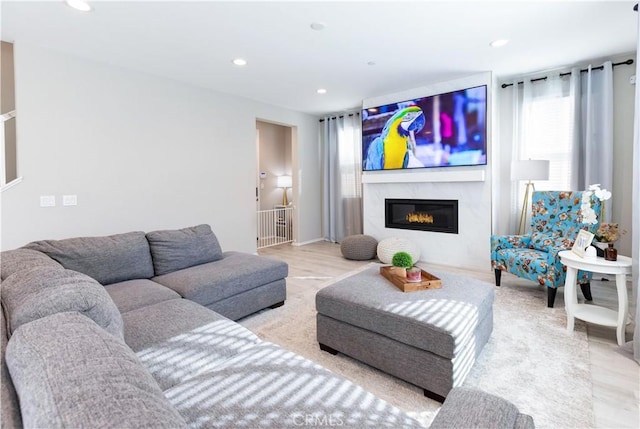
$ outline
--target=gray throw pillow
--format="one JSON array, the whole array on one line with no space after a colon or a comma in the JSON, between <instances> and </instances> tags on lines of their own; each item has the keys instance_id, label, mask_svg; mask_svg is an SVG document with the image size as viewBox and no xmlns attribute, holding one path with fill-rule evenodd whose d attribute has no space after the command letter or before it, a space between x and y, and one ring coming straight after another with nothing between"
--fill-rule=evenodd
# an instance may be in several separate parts
<instances>
[{"instance_id":1,"label":"gray throw pillow","mask_svg":"<svg viewBox=\"0 0 640 429\"><path fill-rule=\"evenodd\" d=\"M57 262L45 254L35 250L23 248L6 251L0 253L1 278L5 279L12 274L21 270L41 266L56 267L60 269L64 268Z\"/></svg>"},{"instance_id":2,"label":"gray throw pillow","mask_svg":"<svg viewBox=\"0 0 640 429\"><path fill-rule=\"evenodd\" d=\"M74 311L80 312L94 321L110 333L123 339L123 322L121 314L103 286L90 277L74 271L44 267L36 267L30 269L18 271L10 276L2 282L2 304L7 314L8 330L10 335L22 325L55 313Z\"/></svg>"},{"instance_id":3,"label":"gray throw pillow","mask_svg":"<svg viewBox=\"0 0 640 429\"><path fill-rule=\"evenodd\" d=\"M146 236L151 250L155 275L158 276L186 268L222 259L222 251L216 236L209 225L203 224L192 227L175 230L166 230L149 232Z\"/></svg>"},{"instance_id":4,"label":"gray throw pillow","mask_svg":"<svg viewBox=\"0 0 640 429\"><path fill-rule=\"evenodd\" d=\"M86 274L104 285L127 280L151 278L154 274L150 251L144 232L131 232L129 233L100 237L82 237L59 240L47 240L30 243L24 247L43 252L60 263L66 268Z\"/></svg>"},{"instance_id":5,"label":"gray throw pillow","mask_svg":"<svg viewBox=\"0 0 640 429\"><path fill-rule=\"evenodd\" d=\"M139 361L133 352L123 341L108 334L89 319L76 312L55 314L21 326L11 337L6 350L6 362L18 395L24 427L29 428L186 428L185 421L167 400L154 379Z\"/></svg>"}]
</instances>

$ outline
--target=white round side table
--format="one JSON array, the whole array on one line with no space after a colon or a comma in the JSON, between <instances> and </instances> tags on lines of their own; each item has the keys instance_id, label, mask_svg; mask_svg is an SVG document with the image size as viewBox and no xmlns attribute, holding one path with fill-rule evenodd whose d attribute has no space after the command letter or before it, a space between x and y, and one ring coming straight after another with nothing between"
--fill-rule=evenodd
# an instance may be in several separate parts
<instances>
[{"instance_id":1,"label":"white round side table","mask_svg":"<svg viewBox=\"0 0 640 429\"><path fill-rule=\"evenodd\" d=\"M631 273L632 261L630 257L617 255L617 261L608 261L601 257L593 258L583 258L567 249L558 253L562 263L568 268L565 283L565 307L567 314L567 329L571 331L574 329L574 322L575 318L592 323L616 328L618 346L625 343L625 326L629 323L628 316L628 300L626 282L626 275ZM578 304L576 283L578 270L607 274L614 274L616 278L616 285L618 297L618 312L596 305Z\"/></svg>"}]
</instances>

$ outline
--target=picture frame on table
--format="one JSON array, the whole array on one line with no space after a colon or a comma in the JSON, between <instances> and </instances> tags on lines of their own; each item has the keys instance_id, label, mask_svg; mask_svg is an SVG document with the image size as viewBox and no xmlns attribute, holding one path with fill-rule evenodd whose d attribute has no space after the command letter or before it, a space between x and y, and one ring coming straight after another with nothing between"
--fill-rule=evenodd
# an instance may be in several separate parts
<instances>
[{"instance_id":1,"label":"picture frame on table","mask_svg":"<svg viewBox=\"0 0 640 429\"><path fill-rule=\"evenodd\" d=\"M584 258L587 249L591 244L595 236L594 234L589 232L585 230L580 230L577 236L573 246L572 245L571 251L579 256Z\"/></svg>"}]
</instances>

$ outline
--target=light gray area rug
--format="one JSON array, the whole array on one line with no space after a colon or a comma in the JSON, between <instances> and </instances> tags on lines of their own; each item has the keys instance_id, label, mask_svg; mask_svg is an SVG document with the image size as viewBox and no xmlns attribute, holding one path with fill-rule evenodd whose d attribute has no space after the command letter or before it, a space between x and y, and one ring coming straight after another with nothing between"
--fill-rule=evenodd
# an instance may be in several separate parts
<instances>
[{"instance_id":1,"label":"light gray area rug","mask_svg":"<svg viewBox=\"0 0 640 429\"><path fill-rule=\"evenodd\" d=\"M560 290L554 309L546 308L546 292L529 282L509 279L508 287L503 276L503 287L496 287L496 299L494 305L494 331L464 385L493 393L514 402L522 412L532 415L538 428L593 428L592 393L587 338L584 324L577 323L575 332L566 331L566 316ZM334 356L320 350L316 340L316 323L315 294L322 287L367 268L363 267L338 278L322 282L317 278L289 277L287 287L288 297L284 306L274 310L267 310L241 320L242 324L262 338L300 354L349 379L418 419L426 426L430 424L441 405L423 396L422 389L402 381L341 354Z\"/></svg>"}]
</instances>

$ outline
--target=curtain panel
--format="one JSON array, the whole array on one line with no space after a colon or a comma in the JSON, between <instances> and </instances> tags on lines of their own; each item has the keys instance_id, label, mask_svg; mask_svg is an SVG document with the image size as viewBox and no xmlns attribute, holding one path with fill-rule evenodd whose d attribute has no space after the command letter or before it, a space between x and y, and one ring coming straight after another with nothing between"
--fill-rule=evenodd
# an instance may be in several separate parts
<instances>
[{"instance_id":1,"label":"curtain panel","mask_svg":"<svg viewBox=\"0 0 640 429\"><path fill-rule=\"evenodd\" d=\"M361 124L359 114L346 114L342 116L325 118L320 124L320 140L322 159L323 183L323 209L322 218L324 239L333 242L341 242L345 237L355 234L361 234L363 229L362 204L362 183Z\"/></svg>"},{"instance_id":2,"label":"curtain panel","mask_svg":"<svg viewBox=\"0 0 640 429\"><path fill-rule=\"evenodd\" d=\"M570 77L550 76L546 79L533 82L528 78L521 77L513 81L511 104L512 147L510 155L512 160L541 159L550 160L550 180L535 183L537 190L582 190L598 182L602 187L611 191L613 182L613 85L612 62L603 63L603 70L592 70L591 64L584 73L578 68L572 69ZM502 183L509 187L501 193L510 197L509 231L515 231L515 225L524 195L524 186L520 183ZM611 221L611 204L606 204L605 220ZM518 85L519 80L524 84Z\"/></svg>"}]
</instances>

